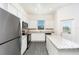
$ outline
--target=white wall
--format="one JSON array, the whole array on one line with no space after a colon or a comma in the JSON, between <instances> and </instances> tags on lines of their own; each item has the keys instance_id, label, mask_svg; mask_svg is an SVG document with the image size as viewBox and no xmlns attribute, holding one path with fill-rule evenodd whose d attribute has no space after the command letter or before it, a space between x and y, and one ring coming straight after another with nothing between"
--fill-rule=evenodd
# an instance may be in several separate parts
<instances>
[{"instance_id":1,"label":"white wall","mask_svg":"<svg viewBox=\"0 0 79 59\"><path fill-rule=\"evenodd\" d=\"M45 28L53 28L53 24L54 26L53 22L54 18L53 20L53 15L29 15L29 28L37 28L37 21L40 20L45 20Z\"/></svg>"},{"instance_id":2,"label":"white wall","mask_svg":"<svg viewBox=\"0 0 79 59\"><path fill-rule=\"evenodd\" d=\"M73 21L72 34L68 35L63 35L64 37L77 43L79 43L79 4L71 4L71 5L63 7L58 10L57 11L55 16L56 18L56 25L55 23L56 27L55 29L56 33L56 34L60 35L62 31L62 27L61 20L72 19L73 19L74 23Z\"/></svg>"}]
</instances>

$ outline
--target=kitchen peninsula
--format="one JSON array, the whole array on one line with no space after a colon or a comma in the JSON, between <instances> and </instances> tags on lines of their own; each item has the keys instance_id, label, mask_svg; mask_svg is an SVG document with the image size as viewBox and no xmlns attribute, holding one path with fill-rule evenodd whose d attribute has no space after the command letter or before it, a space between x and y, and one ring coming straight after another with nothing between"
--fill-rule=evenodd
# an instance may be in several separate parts
<instances>
[{"instance_id":1,"label":"kitchen peninsula","mask_svg":"<svg viewBox=\"0 0 79 59\"><path fill-rule=\"evenodd\" d=\"M53 35L47 35L46 38L46 45L49 55L79 55L79 45L74 42L71 41L67 39L64 39L63 37L52 34Z\"/></svg>"},{"instance_id":2,"label":"kitchen peninsula","mask_svg":"<svg viewBox=\"0 0 79 59\"><path fill-rule=\"evenodd\" d=\"M40 41L44 42L45 40L46 34L49 34L54 33L54 32L53 28L47 28L43 30L39 30L35 28L29 28L28 30L28 34L31 34L31 41L37 42L35 41Z\"/></svg>"}]
</instances>

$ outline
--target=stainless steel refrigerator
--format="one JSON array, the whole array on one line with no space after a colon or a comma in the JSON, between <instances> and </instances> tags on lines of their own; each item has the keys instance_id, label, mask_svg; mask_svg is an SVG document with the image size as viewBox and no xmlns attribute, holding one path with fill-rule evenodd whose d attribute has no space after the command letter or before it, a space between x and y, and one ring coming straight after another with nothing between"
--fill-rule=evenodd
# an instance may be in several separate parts
<instances>
[{"instance_id":1,"label":"stainless steel refrigerator","mask_svg":"<svg viewBox=\"0 0 79 59\"><path fill-rule=\"evenodd\" d=\"M4 10L0 8L0 55L20 55L21 53L20 49L21 51L21 43L20 40L21 42L20 35L21 35L20 31L21 33L20 28L20 19L19 18Z\"/></svg>"}]
</instances>

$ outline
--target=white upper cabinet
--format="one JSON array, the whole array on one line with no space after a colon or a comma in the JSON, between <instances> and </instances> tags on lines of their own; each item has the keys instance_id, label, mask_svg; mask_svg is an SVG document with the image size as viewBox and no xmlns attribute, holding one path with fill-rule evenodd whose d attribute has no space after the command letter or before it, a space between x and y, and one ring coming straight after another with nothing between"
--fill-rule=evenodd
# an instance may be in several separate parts
<instances>
[{"instance_id":1,"label":"white upper cabinet","mask_svg":"<svg viewBox=\"0 0 79 59\"><path fill-rule=\"evenodd\" d=\"M8 3L0 3L0 8L7 10L8 10Z\"/></svg>"},{"instance_id":2,"label":"white upper cabinet","mask_svg":"<svg viewBox=\"0 0 79 59\"><path fill-rule=\"evenodd\" d=\"M0 3L0 8L1 8L7 11L16 16L20 18L20 20L24 21L28 23L28 20L27 15L25 11L23 9L19 4L11 3Z\"/></svg>"},{"instance_id":3,"label":"white upper cabinet","mask_svg":"<svg viewBox=\"0 0 79 59\"><path fill-rule=\"evenodd\" d=\"M18 10L14 5L7 3L0 3L0 8L1 8L11 13L16 16L18 16Z\"/></svg>"},{"instance_id":4,"label":"white upper cabinet","mask_svg":"<svg viewBox=\"0 0 79 59\"><path fill-rule=\"evenodd\" d=\"M18 16L18 10L14 5L10 4L8 4L8 11L13 14L13 15Z\"/></svg>"}]
</instances>

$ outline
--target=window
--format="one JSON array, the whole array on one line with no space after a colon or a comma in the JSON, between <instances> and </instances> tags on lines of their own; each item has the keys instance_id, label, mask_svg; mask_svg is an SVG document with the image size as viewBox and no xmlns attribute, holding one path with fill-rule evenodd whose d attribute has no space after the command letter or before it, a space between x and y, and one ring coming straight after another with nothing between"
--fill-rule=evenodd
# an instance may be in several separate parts
<instances>
[{"instance_id":1,"label":"window","mask_svg":"<svg viewBox=\"0 0 79 59\"><path fill-rule=\"evenodd\" d=\"M44 20L38 20L37 25L38 25L38 29L44 29Z\"/></svg>"},{"instance_id":2,"label":"window","mask_svg":"<svg viewBox=\"0 0 79 59\"><path fill-rule=\"evenodd\" d=\"M62 28L64 33L71 34L72 23L72 19L66 19L68 20L63 20L62 25L63 23L63 28Z\"/></svg>"}]
</instances>

